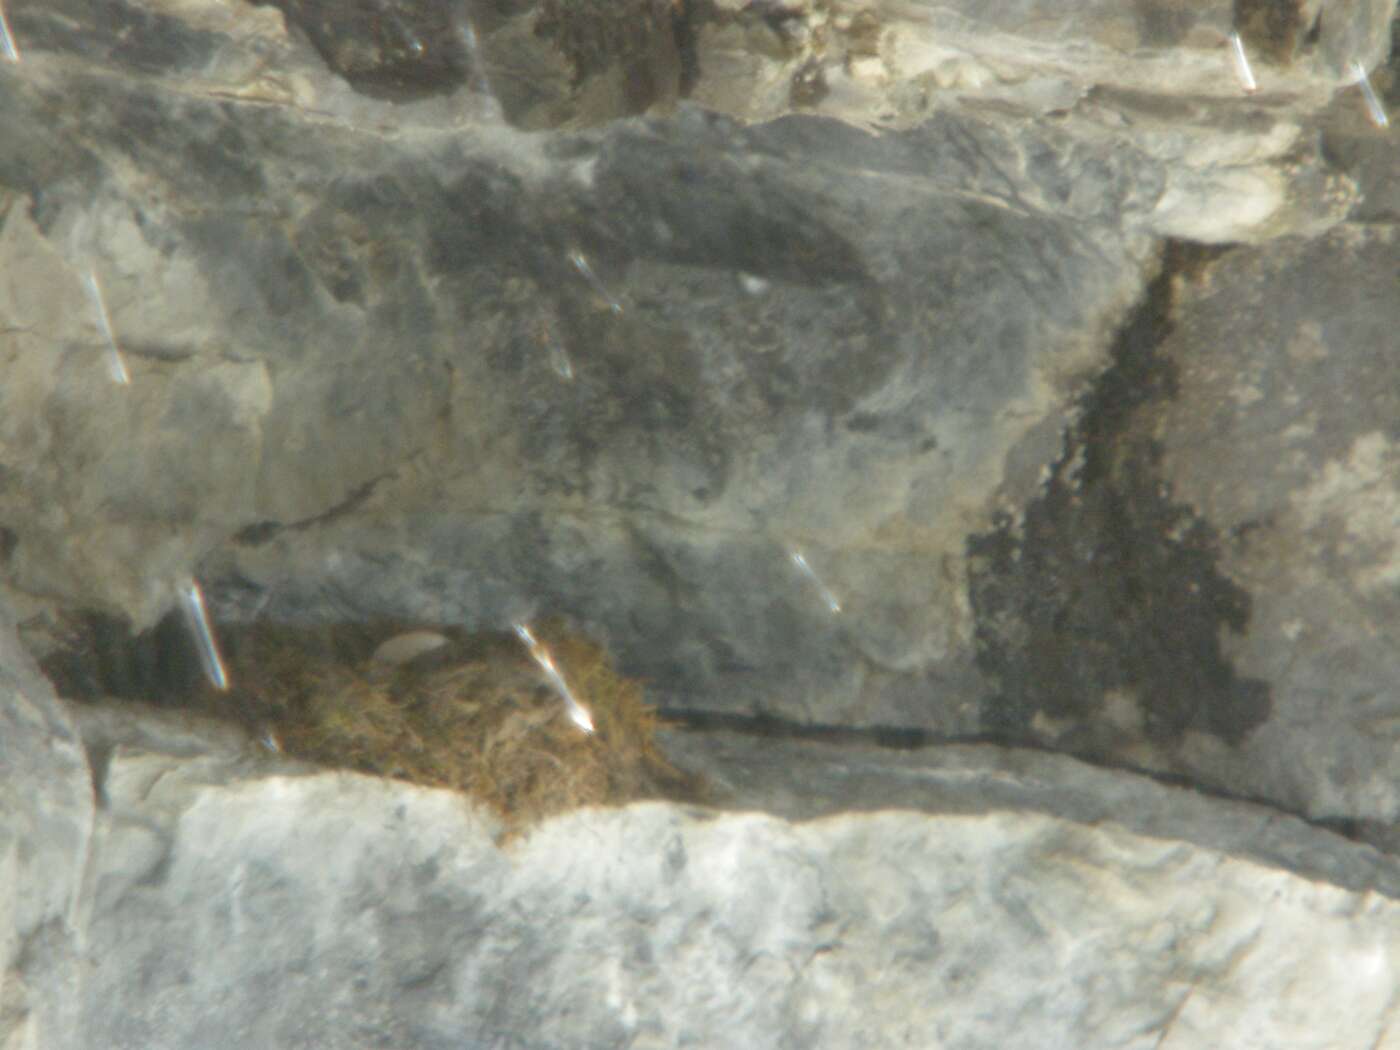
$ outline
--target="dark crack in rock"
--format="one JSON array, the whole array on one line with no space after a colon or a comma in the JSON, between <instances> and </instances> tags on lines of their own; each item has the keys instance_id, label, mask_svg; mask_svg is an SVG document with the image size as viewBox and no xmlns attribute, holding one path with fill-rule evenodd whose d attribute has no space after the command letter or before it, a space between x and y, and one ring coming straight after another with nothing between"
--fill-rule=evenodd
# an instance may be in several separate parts
<instances>
[{"instance_id":1,"label":"dark crack in rock","mask_svg":"<svg viewBox=\"0 0 1400 1050\"><path fill-rule=\"evenodd\" d=\"M1288 64L1297 50L1311 36L1314 42L1320 29L1322 15L1321 4L1317 6L1311 27L1305 27L1304 18L1305 7L1312 6L1301 0L1234 0L1234 22L1241 36L1250 50L1277 64Z\"/></svg>"}]
</instances>

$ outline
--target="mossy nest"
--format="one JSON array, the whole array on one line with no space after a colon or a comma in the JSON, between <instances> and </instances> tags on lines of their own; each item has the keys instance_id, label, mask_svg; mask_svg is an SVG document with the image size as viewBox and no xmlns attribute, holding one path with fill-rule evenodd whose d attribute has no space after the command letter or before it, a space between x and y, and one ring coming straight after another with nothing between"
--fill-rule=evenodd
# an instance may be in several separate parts
<instances>
[{"instance_id":1,"label":"mossy nest","mask_svg":"<svg viewBox=\"0 0 1400 1050\"><path fill-rule=\"evenodd\" d=\"M233 690L210 701L241 706L240 716L291 756L329 766L460 790L494 808L513 832L554 813L589 805L615 805L646 798L699 801L700 784L671 765L655 744L657 717L644 701L641 683L617 675L601 647L552 623L534 630L576 698L589 710L596 732L584 733L568 716L564 702L515 636L497 634L468 636L442 629L448 643L400 666L373 660L373 646L403 631L404 626L301 629L255 627L231 639L229 661Z\"/></svg>"}]
</instances>

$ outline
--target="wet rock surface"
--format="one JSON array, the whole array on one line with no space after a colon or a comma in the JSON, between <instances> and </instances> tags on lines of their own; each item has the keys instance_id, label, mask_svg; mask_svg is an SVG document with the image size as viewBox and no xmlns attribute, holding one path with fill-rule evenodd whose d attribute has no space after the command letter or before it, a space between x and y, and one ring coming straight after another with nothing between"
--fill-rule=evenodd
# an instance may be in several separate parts
<instances>
[{"instance_id":1,"label":"wet rock surface","mask_svg":"<svg viewBox=\"0 0 1400 1050\"><path fill-rule=\"evenodd\" d=\"M1393 4L1021 5L626 3L8 0L16 61L0 60L0 937L0 1044L56 1046L843 1045L1388 1045L1396 918L1395 662L1398 369L1397 147L1354 85L1358 63L1389 110L1400 109ZM271 752L262 725L242 709L212 723L185 705L203 671L175 598L197 578L217 630L401 622L458 637L555 616L600 644L670 720L666 753L709 785L705 804L583 809L515 837L459 794L321 770ZM1242 91L1227 35L1237 30L1258 90ZM1240 1015L1306 984L1310 1003Z\"/></svg>"}]
</instances>

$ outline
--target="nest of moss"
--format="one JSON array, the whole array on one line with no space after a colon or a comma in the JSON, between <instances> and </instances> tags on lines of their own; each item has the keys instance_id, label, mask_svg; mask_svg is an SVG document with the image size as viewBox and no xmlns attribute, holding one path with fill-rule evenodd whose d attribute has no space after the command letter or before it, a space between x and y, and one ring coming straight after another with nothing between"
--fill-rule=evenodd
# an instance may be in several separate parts
<instances>
[{"instance_id":1,"label":"nest of moss","mask_svg":"<svg viewBox=\"0 0 1400 1050\"><path fill-rule=\"evenodd\" d=\"M586 734L568 716L565 704L517 638L502 634L467 636L443 629L447 644L399 665L373 659L374 646L402 631L403 626L303 629L255 627L229 638L230 694L206 694L200 706L236 707L239 717L285 753L320 764L462 791L494 808L513 832L554 813L589 805L615 805L647 798L699 801L700 782L674 767L656 746L657 715L645 704L641 683L618 675L599 646L554 624L534 630L573 693L590 713L596 731Z\"/></svg>"}]
</instances>

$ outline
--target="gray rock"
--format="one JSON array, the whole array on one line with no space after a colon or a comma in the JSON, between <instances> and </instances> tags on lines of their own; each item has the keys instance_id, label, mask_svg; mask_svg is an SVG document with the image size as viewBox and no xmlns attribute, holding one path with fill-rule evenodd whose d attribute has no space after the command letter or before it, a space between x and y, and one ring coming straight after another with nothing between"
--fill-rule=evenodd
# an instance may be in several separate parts
<instances>
[{"instance_id":1,"label":"gray rock","mask_svg":"<svg viewBox=\"0 0 1400 1050\"><path fill-rule=\"evenodd\" d=\"M1053 1046L1388 1045L1398 922L1393 743L1397 390L1394 140L1365 123L1351 64L1361 62L1394 109L1393 2L1099 6L442 3L10 2L23 61L0 66L0 885L0 1042L7 1046ZM598 636L680 721L666 746L714 785L713 809L655 804L573 814L512 842L461 797L286 764L236 729L127 703L66 708L33 663L62 652L73 616L101 626L85 692L177 693L193 668L166 613L187 574L202 578L217 621L414 621L461 632L555 613ZM1233 79L1225 35L1238 26L1260 86L1247 96ZM1129 770L968 740L990 737L1068 751Z\"/></svg>"},{"instance_id":2,"label":"gray rock","mask_svg":"<svg viewBox=\"0 0 1400 1050\"><path fill-rule=\"evenodd\" d=\"M1400 613L1400 551L1395 542L1400 515L1400 460L1395 445L1400 378L1394 355L1400 318L1400 239L1394 225L1345 228L1313 241L1282 242L1269 252L1231 254L1214 265L1183 302L1180 327L1166 347L1180 374L1178 397L1153 415L1152 425L1163 449L1163 472L1177 498L1197 508L1222 534L1222 570L1251 595L1249 629L1228 641L1230 660L1243 673L1270 682L1273 713L1232 757L1196 745L1184 761L1199 777L1279 800L1315 817L1346 817L1392 825L1400 816L1393 751L1400 725L1394 699L1400 661L1387 639Z\"/></svg>"},{"instance_id":3,"label":"gray rock","mask_svg":"<svg viewBox=\"0 0 1400 1050\"><path fill-rule=\"evenodd\" d=\"M749 128L695 109L578 134L530 135L477 119L481 80L463 58L460 18L419 26L397 9L378 23L360 76L351 15L323 40L311 3L287 6L291 34L266 10L244 21L200 4L135 22L118 48L78 0L62 9L16 11L27 58L0 83L14 146L3 180L37 207L8 209L1 251L19 261L0 306L11 319L3 424L6 579L17 601L97 608L148 627L171 604L174 585L196 562L215 593L271 595L263 615L298 620L388 615L493 628L532 614L562 613L605 637L628 670L651 677L669 706L765 711L792 719L914 724L956 734L977 728L974 623L966 592L965 540L1026 503L1057 456L1080 394L1106 362L1107 338L1155 265L1152 237L1165 232L1253 240L1337 222L1354 196L1302 139L1317 93L1277 108L1180 102L1165 109L1122 77L1065 116L1028 125L1016 100L936 106L877 135L816 113ZM133 385L113 388L103 366L105 336L85 278L99 278ZM355 93L379 83L427 96L387 126L385 104ZM444 77L420 93L405 68L423 60ZM81 101L56 129L48 109L56 97Z\"/></svg>"},{"instance_id":4,"label":"gray rock","mask_svg":"<svg viewBox=\"0 0 1400 1050\"><path fill-rule=\"evenodd\" d=\"M974 746L907 753L716 735L672 741L714 776L720 811L653 803L570 814L502 843L499 826L456 795L346 774L312 773L250 750L236 732L176 714L107 705L74 709L100 798L86 835L81 887L44 942L6 957L5 989L23 989L22 1038L46 1047L404 1046L790 1046L834 1047L943 1040L970 1046L1210 1046L1252 1038L1274 1046L1364 1045L1384 1038L1399 922L1400 866L1393 858L1275 813L1050 755ZM1268 1002L1304 981L1319 993L1293 1008L1240 1017L1238 1001ZM31 796L59 818L78 810L56 780L30 779Z\"/></svg>"},{"instance_id":5,"label":"gray rock","mask_svg":"<svg viewBox=\"0 0 1400 1050\"><path fill-rule=\"evenodd\" d=\"M662 736L668 753L677 763L706 777L711 804L724 809L756 809L798 822L855 812L914 811L933 814L985 815L1011 812L1049 815L1092 827L1106 823L1149 838L1180 841L1353 890L1400 897L1400 862L1390 853L1343 839L1336 831L1281 812L1276 806L1202 793L1182 778L1102 768L1044 750L977 744L892 748L849 738L818 741L726 732L670 732Z\"/></svg>"},{"instance_id":6,"label":"gray rock","mask_svg":"<svg viewBox=\"0 0 1400 1050\"><path fill-rule=\"evenodd\" d=\"M536 613L565 613L604 635L630 670L655 678L668 704L742 709L761 704L790 717L902 722L927 703L930 682L971 683L971 631L961 585L964 537L1003 505L1024 502L1055 455L1076 394L1103 363L1103 344L1154 263L1149 234L1123 222L1152 210L1163 176L1150 156L988 118L943 113L916 130L881 137L821 118L796 118L753 129L689 108L671 118L546 139L496 127L412 134L344 126L295 107L246 104L36 60L37 71L5 82L20 141L50 138L43 100L56 92L84 99L81 133L65 140L89 178L56 185L34 164L15 163L15 190L44 196L43 213L12 207L5 227L9 257L25 259L2 307L16 322L2 424L9 483L0 510L12 537L6 578L27 595L129 615L142 628L170 605L173 583L198 558L210 583L245 579L274 594L264 615L293 620L387 615L494 628ZM81 278L97 269L134 382L114 388L102 364L104 338ZM950 732L971 728L962 698L923 717ZM144 172L139 189L117 177L130 164ZM792 564L798 547L820 585ZM567 354L571 381L550 365ZM845 608L834 619L823 587Z\"/></svg>"},{"instance_id":7,"label":"gray rock","mask_svg":"<svg viewBox=\"0 0 1400 1050\"><path fill-rule=\"evenodd\" d=\"M1125 91L1155 97L1157 106L1176 110L1208 100L1227 105L1236 87L1226 35L1238 28L1262 96L1297 101L1299 92L1315 101L1351 80L1350 62L1359 60L1369 68L1385 53L1393 3L1311 3L1283 7L1261 3L1148 4L1129 7L1113 3L984 5L971 0L928 6L893 0L858 6L808 3L756 4L725 0L705 7L694 23L700 57L696 93L705 104L752 119L770 119L794 108L808 108L874 122L918 121L942 107L992 99L1045 112L1065 112L1091 93Z\"/></svg>"},{"instance_id":8,"label":"gray rock","mask_svg":"<svg viewBox=\"0 0 1400 1050\"><path fill-rule=\"evenodd\" d=\"M1400 668L1386 637L1396 617L1394 420L1400 382L1393 360L1400 304L1400 248L1392 225L1342 227L1322 237L1230 252L1175 281L1169 331L1145 322L1129 387L1109 387L1072 442L1082 443L1058 468L1045 496L1031 506L1020 539L1007 529L981 540L973 600L984 626L984 664L1001 685L989 710L1009 734L1131 765L1169 771L1239 795L1264 798L1309 817L1342 821L1379 842L1392 843L1400 799L1395 793L1389 703Z\"/></svg>"},{"instance_id":9,"label":"gray rock","mask_svg":"<svg viewBox=\"0 0 1400 1050\"><path fill-rule=\"evenodd\" d=\"M75 725L19 642L9 612L0 604L0 1042L7 1046L81 1045L74 1010L64 1009L82 976L81 945L74 933L87 909L86 886L99 864L90 851L96 814L87 760Z\"/></svg>"}]
</instances>

